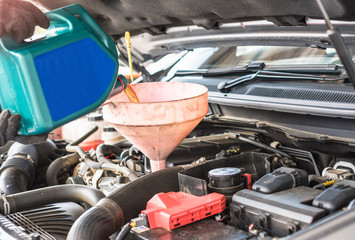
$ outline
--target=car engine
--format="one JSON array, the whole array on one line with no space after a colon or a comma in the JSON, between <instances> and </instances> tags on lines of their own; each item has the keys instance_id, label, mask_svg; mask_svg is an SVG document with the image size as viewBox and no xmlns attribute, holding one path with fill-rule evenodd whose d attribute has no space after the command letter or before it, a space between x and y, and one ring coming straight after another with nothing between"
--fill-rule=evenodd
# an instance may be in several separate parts
<instances>
[{"instance_id":1,"label":"car engine","mask_svg":"<svg viewBox=\"0 0 355 240\"><path fill-rule=\"evenodd\" d=\"M352 208L355 195L353 147L347 146L347 153L332 154L328 146L344 150L341 143L321 141L295 141L276 129L258 129L231 123L223 125L207 118L182 142L168 158L166 169L151 173L148 158L126 140L101 144L85 151L79 144L96 131L97 127L75 141L49 140L41 144L27 145L14 143L1 155L0 186L2 193L0 201L0 217L1 239L84 239L87 235L94 239L195 239L272 239L290 236L315 225L319 222ZM174 223L166 227L166 213L174 217Z\"/></svg>"}]
</instances>

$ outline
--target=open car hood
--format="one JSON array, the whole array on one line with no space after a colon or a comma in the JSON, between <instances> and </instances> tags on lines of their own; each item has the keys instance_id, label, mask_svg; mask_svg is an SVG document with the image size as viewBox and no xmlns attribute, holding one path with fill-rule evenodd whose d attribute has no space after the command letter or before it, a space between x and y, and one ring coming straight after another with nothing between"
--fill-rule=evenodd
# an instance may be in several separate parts
<instances>
[{"instance_id":1,"label":"open car hood","mask_svg":"<svg viewBox=\"0 0 355 240\"><path fill-rule=\"evenodd\" d=\"M125 31L131 31L132 34L147 32L153 34L162 34L166 33L166 29L173 26L183 26L194 25L201 26L207 29L217 29L221 23L236 22L252 20L268 20L279 26L304 26L306 17L317 19L321 19L321 14L316 5L315 1L305 0L292 1L276 0L221 0L207 0L203 1L197 0L186 0L182 1L166 0L157 0L153 1L141 0L64 0L60 1L52 0L37 0L36 3L39 3L50 10L74 3L82 5L108 34L115 39L121 37ZM323 3L331 19L338 20L355 20L355 2L344 0L325 0Z\"/></svg>"},{"instance_id":2,"label":"open car hood","mask_svg":"<svg viewBox=\"0 0 355 240\"><path fill-rule=\"evenodd\" d=\"M150 1L136 0L65 0L61 1L47 0L37 0L35 4L40 4L45 8L50 10L72 4L80 4L88 11L95 20L116 42L123 60L126 55L124 33L130 30L131 36L133 60L138 71L146 72L138 67L149 60L157 60L163 55L173 52L203 47L215 47L233 45L270 45L279 46L282 42L282 46L313 46L323 48L329 48L331 44L326 33L326 28L323 21L314 23L314 19L323 19L315 1L305 0L292 1L276 0L252 0L248 1L240 0L231 1L227 0L220 1L210 0L169 1L163 0ZM323 4L332 20L343 20L350 21L355 20L355 2L343 0L324 0ZM354 43L354 35L352 31L352 25L343 24L339 27L347 44Z\"/></svg>"}]
</instances>

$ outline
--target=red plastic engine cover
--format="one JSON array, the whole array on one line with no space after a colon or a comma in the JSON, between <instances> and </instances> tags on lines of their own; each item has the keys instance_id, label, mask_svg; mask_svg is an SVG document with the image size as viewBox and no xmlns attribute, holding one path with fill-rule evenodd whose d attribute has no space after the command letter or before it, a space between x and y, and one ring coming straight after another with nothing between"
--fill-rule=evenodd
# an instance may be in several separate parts
<instances>
[{"instance_id":1,"label":"red plastic engine cover","mask_svg":"<svg viewBox=\"0 0 355 240\"><path fill-rule=\"evenodd\" d=\"M146 210L142 211L142 213L147 215L149 225L151 229L159 228L163 228L167 230L171 230L216 214L222 212L226 206L226 200L224 195L216 193L212 193L204 196L196 196L182 192L171 192L167 193L158 193L153 198L148 201Z\"/></svg>"}]
</instances>

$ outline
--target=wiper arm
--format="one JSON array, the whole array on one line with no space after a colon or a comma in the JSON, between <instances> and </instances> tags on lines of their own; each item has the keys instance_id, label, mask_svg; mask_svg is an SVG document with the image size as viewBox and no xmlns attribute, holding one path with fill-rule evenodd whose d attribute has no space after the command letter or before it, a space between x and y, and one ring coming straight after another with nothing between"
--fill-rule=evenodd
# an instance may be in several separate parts
<instances>
[{"instance_id":1,"label":"wiper arm","mask_svg":"<svg viewBox=\"0 0 355 240\"><path fill-rule=\"evenodd\" d=\"M177 70L175 74L175 76L185 76L191 75L212 76L218 76L231 74L238 73L252 72L256 72L263 69L265 67L265 63L263 62L250 62L250 63L244 66L240 66L235 68L221 69L206 69L186 70Z\"/></svg>"},{"instance_id":2,"label":"wiper arm","mask_svg":"<svg viewBox=\"0 0 355 240\"><path fill-rule=\"evenodd\" d=\"M240 77L234 79L226 82L224 81L219 83L217 87L220 91L225 93L230 91L233 88L242 83L255 80L256 78L260 78L281 79L304 80L321 81L336 81L344 79L342 78L330 79L326 77L310 75L308 74L300 74L294 73L280 72L261 70L253 74L250 74Z\"/></svg>"}]
</instances>

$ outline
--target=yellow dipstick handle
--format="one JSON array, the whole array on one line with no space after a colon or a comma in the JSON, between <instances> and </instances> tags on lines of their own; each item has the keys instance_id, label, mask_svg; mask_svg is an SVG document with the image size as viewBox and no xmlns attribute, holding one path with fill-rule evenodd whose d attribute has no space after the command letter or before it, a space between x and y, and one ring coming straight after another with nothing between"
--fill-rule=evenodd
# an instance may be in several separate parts
<instances>
[{"instance_id":1,"label":"yellow dipstick handle","mask_svg":"<svg viewBox=\"0 0 355 240\"><path fill-rule=\"evenodd\" d=\"M131 51L130 34L127 30L125 33L126 46L127 45L128 60L131 73L131 81L132 83L134 79L133 70L132 60Z\"/></svg>"},{"instance_id":2,"label":"yellow dipstick handle","mask_svg":"<svg viewBox=\"0 0 355 240\"><path fill-rule=\"evenodd\" d=\"M335 182L335 180L329 180L331 181L327 181L323 183L324 186L328 186L334 184Z\"/></svg>"},{"instance_id":3,"label":"yellow dipstick handle","mask_svg":"<svg viewBox=\"0 0 355 240\"><path fill-rule=\"evenodd\" d=\"M136 224L136 222L132 221L130 224L131 227L134 228L135 228Z\"/></svg>"}]
</instances>

